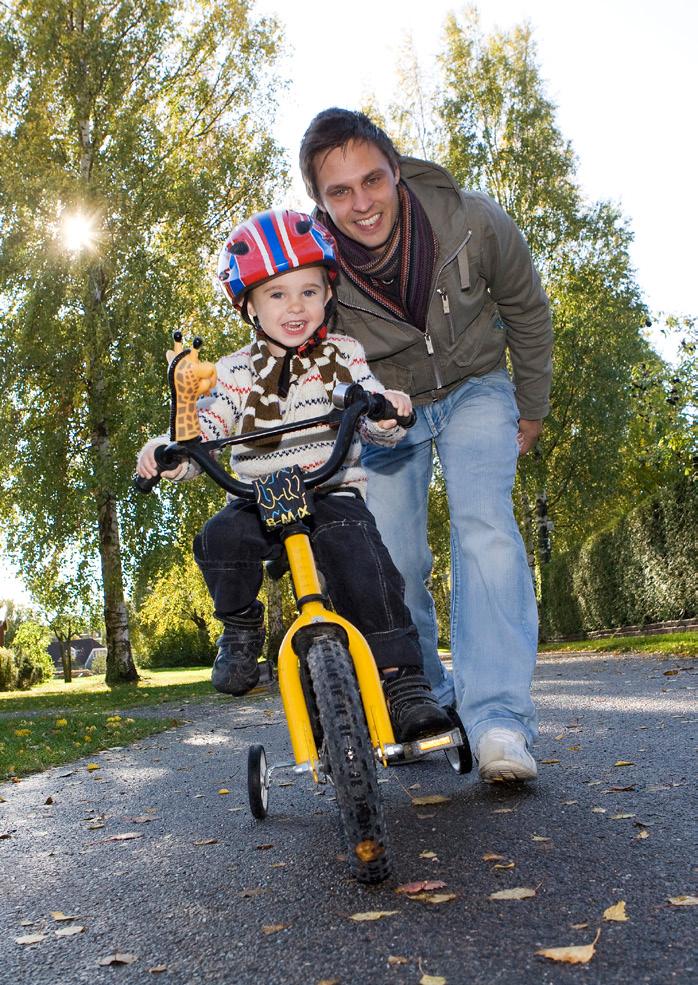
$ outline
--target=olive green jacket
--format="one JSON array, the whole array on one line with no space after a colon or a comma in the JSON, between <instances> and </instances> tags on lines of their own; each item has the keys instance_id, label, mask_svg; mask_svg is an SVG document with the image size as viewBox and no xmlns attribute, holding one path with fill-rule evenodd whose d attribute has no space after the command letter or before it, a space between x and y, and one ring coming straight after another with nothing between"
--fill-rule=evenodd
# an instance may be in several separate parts
<instances>
[{"instance_id":1,"label":"olive green jacket","mask_svg":"<svg viewBox=\"0 0 698 985\"><path fill-rule=\"evenodd\" d=\"M435 164L405 157L400 160L401 175L424 206L439 243L425 332L390 315L344 277L339 280L335 328L361 341L373 372L387 388L407 391L417 405L438 399L466 379L506 365L505 353L508 346L521 418L539 420L548 414L552 361L552 332L549 303L521 232L501 207L484 193L461 191L449 173Z\"/></svg>"}]
</instances>

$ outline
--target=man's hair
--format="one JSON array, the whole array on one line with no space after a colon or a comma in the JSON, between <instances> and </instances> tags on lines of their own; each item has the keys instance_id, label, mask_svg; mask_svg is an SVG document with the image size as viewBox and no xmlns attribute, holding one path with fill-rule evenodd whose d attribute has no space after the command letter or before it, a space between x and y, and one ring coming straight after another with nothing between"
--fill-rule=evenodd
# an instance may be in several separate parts
<instances>
[{"instance_id":1,"label":"man's hair","mask_svg":"<svg viewBox=\"0 0 698 985\"><path fill-rule=\"evenodd\" d=\"M351 141L374 144L385 156L394 170L399 166L399 155L393 143L386 133L363 113L333 107L320 112L311 122L302 139L299 156L300 169L308 194L316 201L320 200L314 162L318 154L326 154L337 148L343 148Z\"/></svg>"}]
</instances>

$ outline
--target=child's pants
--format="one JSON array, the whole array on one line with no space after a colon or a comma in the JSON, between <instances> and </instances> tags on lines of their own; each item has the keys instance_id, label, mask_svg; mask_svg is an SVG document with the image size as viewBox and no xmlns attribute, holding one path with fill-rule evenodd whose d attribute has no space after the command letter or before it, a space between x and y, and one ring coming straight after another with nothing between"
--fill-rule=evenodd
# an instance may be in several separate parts
<instances>
[{"instance_id":1,"label":"child's pants","mask_svg":"<svg viewBox=\"0 0 698 985\"><path fill-rule=\"evenodd\" d=\"M381 540L373 517L361 497L344 493L314 494L314 514L306 519L317 564L324 576L331 602L336 612L356 626L366 639L379 668L410 666L422 668L422 659L417 632L404 601L404 583ZM194 541L194 555L213 599L215 615L222 620L248 607L256 598L262 583L262 561L279 557L281 552L279 537L263 526L255 504L235 499L207 522Z\"/></svg>"}]
</instances>

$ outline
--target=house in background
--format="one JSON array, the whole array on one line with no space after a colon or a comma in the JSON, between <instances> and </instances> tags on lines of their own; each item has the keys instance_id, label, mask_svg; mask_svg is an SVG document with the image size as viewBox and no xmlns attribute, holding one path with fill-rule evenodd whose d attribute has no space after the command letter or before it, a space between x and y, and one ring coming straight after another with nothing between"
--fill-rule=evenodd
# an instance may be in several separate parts
<instances>
[{"instance_id":1,"label":"house in background","mask_svg":"<svg viewBox=\"0 0 698 985\"><path fill-rule=\"evenodd\" d=\"M0 647L5 646L5 634L8 628L7 619L7 604L0 605Z\"/></svg>"},{"instance_id":2,"label":"house in background","mask_svg":"<svg viewBox=\"0 0 698 985\"><path fill-rule=\"evenodd\" d=\"M76 668L84 668L88 659L91 655L93 650L103 648L103 642L98 638L88 634L82 634L72 640L70 645L71 659L72 665ZM48 651L57 669L62 669L60 645L58 640L54 639L48 646Z\"/></svg>"}]
</instances>

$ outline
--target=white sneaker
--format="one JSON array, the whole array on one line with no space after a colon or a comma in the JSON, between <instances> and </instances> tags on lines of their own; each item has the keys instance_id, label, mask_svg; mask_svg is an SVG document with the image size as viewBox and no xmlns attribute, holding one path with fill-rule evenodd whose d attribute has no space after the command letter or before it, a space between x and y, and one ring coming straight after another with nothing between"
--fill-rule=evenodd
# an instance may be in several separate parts
<instances>
[{"instance_id":1,"label":"white sneaker","mask_svg":"<svg viewBox=\"0 0 698 985\"><path fill-rule=\"evenodd\" d=\"M534 758L528 751L524 735L517 731L501 727L493 727L484 733L478 742L476 754L478 761L480 778L487 782L503 782L531 780L537 778L537 767Z\"/></svg>"}]
</instances>

